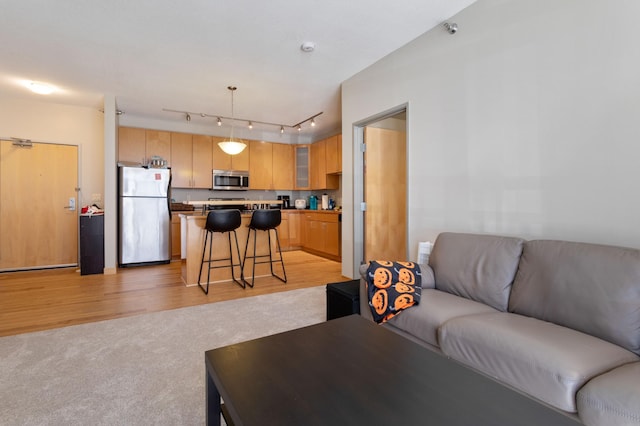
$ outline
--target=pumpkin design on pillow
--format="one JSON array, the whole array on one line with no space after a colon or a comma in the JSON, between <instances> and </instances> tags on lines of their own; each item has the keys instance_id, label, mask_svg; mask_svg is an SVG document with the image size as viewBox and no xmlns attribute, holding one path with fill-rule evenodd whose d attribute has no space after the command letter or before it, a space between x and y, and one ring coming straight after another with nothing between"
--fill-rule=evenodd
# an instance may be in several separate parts
<instances>
[{"instance_id":1,"label":"pumpkin design on pillow","mask_svg":"<svg viewBox=\"0 0 640 426\"><path fill-rule=\"evenodd\" d=\"M397 292L400 293L411 293L415 292L415 288L412 286L401 282L397 282L394 287Z\"/></svg>"},{"instance_id":2,"label":"pumpkin design on pillow","mask_svg":"<svg viewBox=\"0 0 640 426\"><path fill-rule=\"evenodd\" d=\"M371 299L371 303L373 307L380 316L387 310L388 302L388 295L386 290L380 289L374 293Z\"/></svg>"},{"instance_id":3,"label":"pumpkin design on pillow","mask_svg":"<svg viewBox=\"0 0 640 426\"><path fill-rule=\"evenodd\" d=\"M397 312L398 311L405 309L413 305L414 303L414 299L412 295L410 294L403 294L396 298L396 299L394 303L394 308Z\"/></svg>"},{"instance_id":4,"label":"pumpkin design on pillow","mask_svg":"<svg viewBox=\"0 0 640 426\"><path fill-rule=\"evenodd\" d=\"M414 273L410 270L406 268L400 268L398 272L398 277L399 281L405 284L415 285L415 277Z\"/></svg>"},{"instance_id":5,"label":"pumpkin design on pillow","mask_svg":"<svg viewBox=\"0 0 640 426\"><path fill-rule=\"evenodd\" d=\"M378 288L387 288L391 286L392 282L392 274L388 269L383 267L379 267L374 271L373 280L373 284Z\"/></svg>"}]
</instances>

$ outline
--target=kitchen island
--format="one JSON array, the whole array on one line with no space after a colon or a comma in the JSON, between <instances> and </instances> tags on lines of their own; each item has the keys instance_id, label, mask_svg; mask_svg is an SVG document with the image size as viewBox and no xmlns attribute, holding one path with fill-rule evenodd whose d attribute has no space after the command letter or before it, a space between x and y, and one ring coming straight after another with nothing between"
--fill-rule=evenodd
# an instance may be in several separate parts
<instances>
[{"instance_id":1,"label":"kitchen island","mask_svg":"<svg viewBox=\"0 0 640 426\"><path fill-rule=\"evenodd\" d=\"M198 284L205 232L206 215L192 215L180 214L181 224L181 246L182 278L187 287ZM249 225L251 218L251 213L242 213L242 225L236 230L241 257L243 258L249 232ZM214 258L225 257L228 252L228 238L226 234L214 233L212 239ZM219 268L211 271L211 283L231 280L231 268ZM256 249L258 254L268 254L268 237L266 232L257 232ZM269 264L256 264L256 277L271 275ZM253 263L249 258L245 267L246 274L251 274ZM206 284L207 263L202 269L201 283ZM234 263L239 263L232 238L232 248ZM237 280L240 276L240 266L235 266L234 271ZM272 232L272 245L275 250L276 241ZM253 234L249 242L249 248L253 247ZM273 201L258 201L258 203L277 203ZM209 242L205 249L208 257ZM202 202L190 202L196 205ZM254 201L245 201L250 204ZM226 262L218 262L223 265Z\"/></svg>"}]
</instances>

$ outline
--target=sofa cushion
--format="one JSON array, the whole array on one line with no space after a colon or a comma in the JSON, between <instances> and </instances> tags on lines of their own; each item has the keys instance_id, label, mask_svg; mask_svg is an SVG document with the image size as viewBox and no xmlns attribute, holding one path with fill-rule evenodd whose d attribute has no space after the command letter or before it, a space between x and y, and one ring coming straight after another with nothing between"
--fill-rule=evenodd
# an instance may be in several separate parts
<instances>
[{"instance_id":1,"label":"sofa cushion","mask_svg":"<svg viewBox=\"0 0 640 426\"><path fill-rule=\"evenodd\" d=\"M508 311L533 317L575 329L619 345L640 355L640 250L609 246L561 241L538 240L525 243L518 271L512 289Z\"/></svg>"},{"instance_id":2,"label":"sofa cushion","mask_svg":"<svg viewBox=\"0 0 640 426\"><path fill-rule=\"evenodd\" d=\"M496 310L484 304L456 296L449 293L431 289L423 289L421 301L419 305L414 306L388 321L389 324L436 347L439 346L437 334L439 327L448 320L458 316L482 313L497 312Z\"/></svg>"},{"instance_id":3,"label":"sofa cushion","mask_svg":"<svg viewBox=\"0 0 640 426\"><path fill-rule=\"evenodd\" d=\"M590 379L623 364L640 359L637 355L616 345L571 329L536 319L514 314L500 312L459 317L446 321L439 331L440 348L445 354L549 404L566 412L576 412L575 393Z\"/></svg>"},{"instance_id":4,"label":"sofa cushion","mask_svg":"<svg viewBox=\"0 0 640 426\"><path fill-rule=\"evenodd\" d=\"M578 412L581 420L587 426L605 425L609 426L640 425L640 395L638 388L640 381L640 362L624 365L602 375L595 377L579 390L577 397Z\"/></svg>"},{"instance_id":5,"label":"sofa cushion","mask_svg":"<svg viewBox=\"0 0 640 426\"><path fill-rule=\"evenodd\" d=\"M524 240L518 238L483 235L452 233L441 233L437 238L428 263L433 269L435 277L435 288L444 291L486 304L502 312L507 310L510 288L516 272Z\"/></svg>"}]
</instances>

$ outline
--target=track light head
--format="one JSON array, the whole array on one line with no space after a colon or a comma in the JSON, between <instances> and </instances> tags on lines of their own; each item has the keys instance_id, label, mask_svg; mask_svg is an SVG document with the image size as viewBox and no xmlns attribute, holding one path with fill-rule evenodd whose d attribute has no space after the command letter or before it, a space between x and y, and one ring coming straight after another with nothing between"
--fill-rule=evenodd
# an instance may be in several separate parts
<instances>
[{"instance_id":1,"label":"track light head","mask_svg":"<svg viewBox=\"0 0 640 426\"><path fill-rule=\"evenodd\" d=\"M456 23L444 23L444 27L451 35L455 34L458 30L458 27Z\"/></svg>"},{"instance_id":2,"label":"track light head","mask_svg":"<svg viewBox=\"0 0 640 426\"><path fill-rule=\"evenodd\" d=\"M219 116L217 119L217 124L218 126L222 126L222 122Z\"/></svg>"},{"instance_id":3,"label":"track light head","mask_svg":"<svg viewBox=\"0 0 640 426\"><path fill-rule=\"evenodd\" d=\"M187 122L190 122L191 120L191 115L188 113L186 113L186 117L185 117Z\"/></svg>"}]
</instances>

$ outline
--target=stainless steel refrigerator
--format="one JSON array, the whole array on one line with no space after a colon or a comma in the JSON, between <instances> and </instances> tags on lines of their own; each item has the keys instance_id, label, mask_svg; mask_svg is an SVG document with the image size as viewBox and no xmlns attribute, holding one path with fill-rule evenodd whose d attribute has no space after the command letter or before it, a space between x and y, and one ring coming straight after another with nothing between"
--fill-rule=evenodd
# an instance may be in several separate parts
<instances>
[{"instance_id":1,"label":"stainless steel refrigerator","mask_svg":"<svg viewBox=\"0 0 640 426\"><path fill-rule=\"evenodd\" d=\"M169 263L171 258L170 211L170 169L136 167L119 164L118 170L119 188L119 266L133 266L157 263Z\"/></svg>"}]
</instances>

